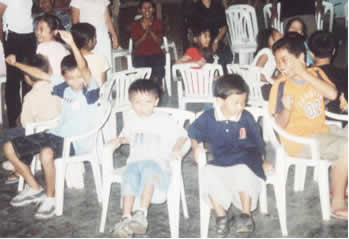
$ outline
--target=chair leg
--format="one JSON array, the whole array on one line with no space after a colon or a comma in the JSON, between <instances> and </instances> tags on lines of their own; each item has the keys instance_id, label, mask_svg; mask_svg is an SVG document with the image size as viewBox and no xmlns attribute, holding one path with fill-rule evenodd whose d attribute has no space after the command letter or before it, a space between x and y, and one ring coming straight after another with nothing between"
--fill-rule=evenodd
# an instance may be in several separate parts
<instances>
[{"instance_id":1,"label":"chair leg","mask_svg":"<svg viewBox=\"0 0 349 239\"><path fill-rule=\"evenodd\" d=\"M184 217L187 219L189 218L189 216L187 204L185 193L184 187L183 178L181 177L180 193L181 197L182 207Z\"/></svg>"},{"instance_id":2,"label":"chair leg","mask_svg":"<svg viewBox=\"0 0 349 239\"><path fill-rule=\"evenodd\" d=\"M261 191L259 197L259 207L260 213L265 214L269 213L268 212L267 199L267 187L266 183L263 183L262 186Z\"/></svg>"},{"instance_id":3,"label":"chair leg","mask_svg":"<svg viewBox=\"0 0 349 239\"><path fill-rule=\"evenodd\" d=\"M55 161L56 175L55 188L56 196L55 194L56 200L56 216L61 216L63 213L64 196L64 192L65 172L65 166L64 159L56 159Z\"/></svg>"},{"instance_id":4,"label":"chair leg","mask_svg":"<svg viewBox=\"0 0 349 239\"><path fill-rule=\"evenodd\" d=\"M100 204L102 201L102 189L101 174L99 164L97 161L95 161L96 158L89 162L91 162L92 171L93 171L94 180L96 187L97 199Z\"/></svg>"},{"instance_id":5,"label":"chair leg","mask_svg":"<svg viewBox=\"0 0 349 239\"><path fill-rule=\"evenodd\" d=\"M171 183L173 184L171 188L168 190L172 190L170 194L167 198L168 211L170 228L171 238L178 238L179 236L179 222L180 216L179 218L180 212L179 213L180 205L180 186L178 181L177 179L176 181L174 176Z\"/></svg>"},{"instance_id":6,"label":"chair leg","mask_svg":"<svg viewBox=\"0 0 349 239\"><path fill-rule=\"evenodd\" d=\"M283 236L287 236L288 235L287 224L286 203L286 195L285 184L281 183L277 183L275 184L274 185L274 190L279 219L281 230Z\"/></svg>"},{"instance_id":7,"label":"chair leg","mask_svg":"<svg viewBox=\"0 0 349 239\"><path fill-rule=\"evenodd\" d=\"M102 199L102 210L100 224L99 232L103 233L105 229L105 227L107 215L108 208L109 204L109 200L111 188L111 184L108 182L104 182L103 188Z\"/></svg>"},{"instance_id":8,"label":"chair leg","mask_svg":"<svg viewBox=\"0 0 349 239\"><path fill-rule=\"evenodd\" d=\"M306 171L307 167L303 165L296 164L295 167L295 176L294 191L302 191L304 190L304 186L306 175Z\"/></svg>"},{"instance_id":9,"label":"chair leg","mask_svg":"<svg viewBox=\"0 0 349 239\"><path fill-rule=\"evenodd\" d=\"M319 176L318 185L320 194L320 198L321 208L323 220L327 221L328 220L330 219L330 207L329 188L328 168L328 165L325 163L320 163L320 165L318 169L319 171Z\"/></svg>"},{"instance_id":10,"label":"chair leg","mask_svg":"<svg viewBox=\"0 0 349 239\"><path fill-rule=\"evenodd\" d=\"M205 202L201 196L200 197L200 234L201 238L206 238L208 237L208 233L210 217L211 209L209 205Z\"/></svg>"}]
</instances>

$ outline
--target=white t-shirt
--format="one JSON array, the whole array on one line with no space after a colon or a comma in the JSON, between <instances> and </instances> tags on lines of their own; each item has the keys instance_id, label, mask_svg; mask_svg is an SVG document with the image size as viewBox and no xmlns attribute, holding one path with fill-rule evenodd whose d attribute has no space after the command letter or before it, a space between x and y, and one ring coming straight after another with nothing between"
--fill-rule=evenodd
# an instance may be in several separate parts
<instances>
[{"instance_id":1,"label":"white t-shirt","mask_svg":"<svg viewBox=\"0 0 349 239\"><path fill-rule=\"evenodd\" d=\"M88 66L94 79L96 79L96 81L99 87L103 86L102 85L102 81L101 76L102 73L107 71L110 67L110 66L105 56L101 55L97 53L92 53L94 54L89 54L84 56L88 64Z\"/></svg>"},{"instance_id":2,"label":"white t-shirt","mask_svg":"<svg viewBox=\"0 0 349 239\"><path fill-rule=\"evenodd\" d=\"M260 56L265 55L266 55L268 59L263 68L263 71L266 77L271 78L276 68L276 63L275 58L271 49L269 48L263 48L258 52L253 61L251 64L252 66L256 66L257 61Z\"/></svg>"},{"instance_id":3,"label":"white t-shirt","mask_svg":"<svg viewBox=\"0 0 349 239\"><path fill-rule=\"evenodd\" d=\"M48 41L50 42L45 42L41 43L37 46L37 50L36 52L37 54L41 54L47 57L54 75L60 75L61 73L61 62L64 57L70 54L68 50L66 49L62 43L55 41Z\"/></svg>"},{"instance_id":4,"label":"white t-shirt","mask_svg":"<svg viewBox=\"0 0 349 239\"><path fill-rule=\"evenodd\" d=\"M144 118L139 117L134 111L130 111L126 117L124 116L125 125L120 135L120 136L128 138L130 145L130 155L127 162L129 163L138 160L152 160L157 162L163 169L169 169L169 161L171 157L172 148L175 144L178 138L182 136L186 137L187 133L184 128L179 126L170 116L162 112L154 112L151 116Z\"/></svg>"},{"instance_id":5,"label":"white t-shirt","mask_svg":"<svg viewBox=\"0 0 349 239\"><path fill-rule=\"evenodd\" d=\"M70 6L73 7L78 8L80 11L80 22L86 22L92 24L98 30L96 31L100 31L102 30L107 31L107 28L104 15L106 9L110 3L110 0L72 0Z\"/></svg>"},{"instance_id":6,"label":"white t-shirt","mask_svg":"<svg viewBox=\"0 0 349 239\"><path fill-rule=\"evenodd\" d=\"M3 23L4 29L8 29L12 31L20 34L24 34L33 32L33 21L31 13L32 5L33 5L33 1L29 0L0 0L0 3L2 3L7 6L3 17Z\"/></svg>"}]
</instances>

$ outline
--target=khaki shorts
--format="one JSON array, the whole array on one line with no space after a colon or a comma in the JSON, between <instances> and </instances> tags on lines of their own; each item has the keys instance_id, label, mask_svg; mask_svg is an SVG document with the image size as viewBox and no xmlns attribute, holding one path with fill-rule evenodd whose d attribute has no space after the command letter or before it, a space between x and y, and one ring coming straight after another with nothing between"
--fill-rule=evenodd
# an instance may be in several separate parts
<instances>
[{"instance_id":1,"label":"khaki shorts","mask_svg":"<svg viewBox=\"0 0 349 239\"><path fill-rule=\"evenodd\" d=\"M348 136L348 128L340 128L336 126L329 126L329 133L317 133L312 136L319 144L320 154L321 159L332 161L336 161L339 157L343 157L343 155L347 154L348 140L347 142ZM307 144L301 151L297 156L302 157L311 158L311 149Z\"/></svg>"}]
</instances>

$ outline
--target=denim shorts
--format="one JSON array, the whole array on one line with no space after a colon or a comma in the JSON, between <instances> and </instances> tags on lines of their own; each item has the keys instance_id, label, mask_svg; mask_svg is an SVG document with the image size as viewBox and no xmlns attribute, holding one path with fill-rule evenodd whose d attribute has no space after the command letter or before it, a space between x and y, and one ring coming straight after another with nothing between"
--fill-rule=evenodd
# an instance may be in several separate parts
<instances>
[{"instance_id":1,"label":"denim shorts","mask_svg":"<svg viewBox=\"0 0 349 239\"><path fill-rule=\"evenodd\" d=\"M39 154L42 149L47 147L52 149L54 154L54 158L60 158L62 155L64 141L63 137L58 136L48 133L43 132L34 134L27 136L17 137L10 141L11 142L16 153L18 158L24 163L30 165L33 158L36 154ZM74 150L72 146L70 154L74 154Z\"/></svg>"},{"instance_id":2,"label":"denim shorts","mask_svg":"<svg viewBox=\"0 0 349 239\"><path fill-rule=\"evenodd\" d=\"M145 185L154 184L155 187L153 197L157 197L156 194L162 194L167 193L171 176L170 175L170 171L162 168L155 161L149 160L143 160L139 161L135 161L127 164L126 168L123 174L122 181L121 190L122 196L128 195L137 197L141 195L144 190Z\"/></svg>"}]
</instances>

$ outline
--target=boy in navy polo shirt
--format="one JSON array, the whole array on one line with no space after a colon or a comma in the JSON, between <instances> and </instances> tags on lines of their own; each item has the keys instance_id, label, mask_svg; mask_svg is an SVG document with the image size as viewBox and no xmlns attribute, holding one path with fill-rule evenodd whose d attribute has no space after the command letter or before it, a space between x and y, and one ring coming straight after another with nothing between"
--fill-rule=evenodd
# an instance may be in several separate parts
<instances>
[{"instance_id":1,"label":"boy in navy polo shirt","mask_svg":"<svg viewBox=\"0 0 349 239\"><path fill-rule=\"evenodd\" d=\"M16 170L24 179L29 187L16 195L9 203L15 207L24 206L33 202L41 203L34 217L40 219L44 219L52 217L55 213L55 172L54 159L62 156L64 137L68 137L81 135L95 126L96 117L93 117L97 109L97 104L93 104L98 100L99 92L96 82L92 78L87 64L76 46L70 33L63 31L58 31L61 37L71 48L74 55L69 55L62 59L61 69L65 82L57 85L53 88L53 93L62 98L62 108L59 122L56 128L46 132L16 138L4 144L4 154L14 166ZM46 188L46 193L31 172L30 167L33 155L40 154L39 157L42 164L45 176ZM88 142L79 142L73 144L75 153L79 154L87 151L89 146Z\"/></svg>"},{"instance_id":2,"label":"boy in navy polo shirt","mask_svg":"<svg viewBox=\"0 0 349 239\"><path fill-rule=\"evenodd\" d=\"M233 74L231 75L226 75L217 80L214 91L217 101L217 106L213 109L204 112L189 128L189 136L192 141L192 146L194 155L194 159L198 162L198 153L202 148L199 144L203 142L210 144L214 159L207 164L203 170L203 196L215 211L216 217L216 232L218 237L226 236L230 229L231 219L228 219L226 213L232 202L235 207L241 210L236 227L238 232L249 232L254 231L254 223L250 212L256 208L262 181L265 177L262 165L262 156L264 153L264 144L261 136L259 127L250 113L244 109L248 94L248 87L244 80L239 75Z\"/></svg>"}]
</instances>

